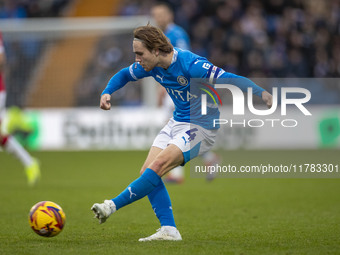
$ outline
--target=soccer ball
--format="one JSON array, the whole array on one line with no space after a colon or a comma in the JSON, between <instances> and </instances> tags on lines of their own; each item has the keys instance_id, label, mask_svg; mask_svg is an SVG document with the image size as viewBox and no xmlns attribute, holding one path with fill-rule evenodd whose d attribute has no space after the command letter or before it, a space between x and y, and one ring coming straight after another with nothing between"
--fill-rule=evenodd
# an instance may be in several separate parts
<instances>
[{"instance_id":1,"label":"soccer ball","mask_svg":"<svg viewBox=\"0 0 340 255\"><path fill-rule=\"evenodd\" d=\"M48 237L52 237L58 235L62 230L65 224L65 220L66 218L65 214L60 206L53 202L47 201L43 201L34 205L31 209L29 215L29 223L31 227L34 232L41 236Z\"/></svg>"}]
</instances>

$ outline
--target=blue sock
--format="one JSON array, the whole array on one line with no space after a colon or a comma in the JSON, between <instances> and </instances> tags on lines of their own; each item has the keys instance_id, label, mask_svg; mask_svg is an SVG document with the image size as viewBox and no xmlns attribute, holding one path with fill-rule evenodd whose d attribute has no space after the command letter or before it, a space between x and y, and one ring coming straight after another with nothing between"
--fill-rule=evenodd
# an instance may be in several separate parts
<instances>
[{"instance_id":1,"label":"blue sock","mask_svg":"<svg viewBox=\"0 0 340 255\"><path fill-rule=\"evenodd\" d=\"M173 214L171 202L169 195L165 186L162 180L161 180L157 186L148 196L149 200L156 215L160 222L161 226L171 226L176 227Z\"/></svg>"},{"instance_id":2,"label":"blue sock","mask_svg":"<svg viewBox=\"0 0 340 255\"><path fill-rule=\"evenodd\" d=\"M133 202L142 198L147 195L154 190L157 185L161 182L161 178L152 170L148 168L147 168L141 176L130 184L123 192L113 199L111 200L115 203L116 207L116 211L117 210Z\"/></svg>"}]
</instances>

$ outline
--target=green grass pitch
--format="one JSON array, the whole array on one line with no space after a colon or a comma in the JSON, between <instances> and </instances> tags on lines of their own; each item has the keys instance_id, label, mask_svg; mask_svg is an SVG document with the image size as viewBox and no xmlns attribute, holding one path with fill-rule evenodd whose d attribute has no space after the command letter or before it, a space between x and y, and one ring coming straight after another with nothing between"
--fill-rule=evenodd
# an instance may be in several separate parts
<instances>
[{"instance_id":1,"label":"green grass pitch","mask_svg":"<svg viewBox=\"0 0 340 255\"><path fill-rule=\"evenodd\" d=\"M183 242L162 242L140 243L138 238L153 234L158 227L158 222L147 199L143 199L118 211L103 225L98 224L90 210L92 204L113 197L119 193L132 181L139 176L139 171L147 152L95 151L97 152L33 152L42 164L42 181L34 188L27 187L25 177L19 162L4 152L0 152L0 254L182 254L340 254L340 179L235 179L217 179L210 183L200 178L191 178L187 169L185 182L181 185L167 185L172 201L177 226L183 237ZM49 200L57 203L64 209L67 218L65 228L58 236L51 238L40 237L31 230L28 223L28 214L32 205L42 200ZM230 151L230 158L235 162L243 162L246 158L248 163L257 160L270 158L282 163L287 162L298 154L303 158L336 163L340 161L339 150L323 150L321 151Z\"/></svg>"}]
</instances>

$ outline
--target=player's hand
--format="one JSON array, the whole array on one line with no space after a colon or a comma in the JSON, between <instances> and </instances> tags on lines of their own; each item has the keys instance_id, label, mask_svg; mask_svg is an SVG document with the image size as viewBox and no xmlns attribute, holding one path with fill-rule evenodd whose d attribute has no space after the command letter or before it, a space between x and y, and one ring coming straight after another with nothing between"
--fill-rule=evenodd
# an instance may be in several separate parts
<instances>
[{"instance_id":1,"label":"player's hand","mask_svg":"<svg viewBox=\"0 0 340 255\"><path fill-rule=\"evenodd\" d=\"M101 97L100 102L100 108L104 110L110 110L111 106L110 99L111 101L111 95L107 94L103 94Z\"/></svg>"},{"instance_id":2,"label":"player's hand","mask_svg":"<svg viewBox=\"0 0 340 255\"><path fill-rule=\"evenodd\" d=\"M262 94L262 99L266 104L268 108L271 108L272 107L273 99L272 95L266 91L263 91Z\"/></svg>"}]
</instances>

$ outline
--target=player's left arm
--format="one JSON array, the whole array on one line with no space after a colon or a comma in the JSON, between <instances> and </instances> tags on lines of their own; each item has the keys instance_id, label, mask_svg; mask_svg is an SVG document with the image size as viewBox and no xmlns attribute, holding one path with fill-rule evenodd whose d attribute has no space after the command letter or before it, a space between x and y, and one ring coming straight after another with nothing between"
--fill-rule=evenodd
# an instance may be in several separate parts
<instances>
[{"instance_id":1,"label":"player's left arm","mask_svg":"<svg viewBox=\"0 0 340 255\"><path fill-rule=\"evenodd\" d=\"M266 104L268 108L271 108L272 107L273 99L272 95L268 92L265 89L262 93L261 97L262 99Z\"/></svg>"},{"instance_id":2,"label":"player's left arm","mask_svg":"<svg viewBox=\"0 0 340 255\"><path fill-rule=\"evenodd\" d=\"M253 94L259 96L266 104L269 109L272 105L272 95L264 89L256 84L251 80L245 77L241 76L231 73L227 72L205 60L200 60L195 62L190 70L191 77L196 78L207 78L211 84L216 83L216 79L225 79L228 84L232 84L240 88L242 91L247 92L247 90L250 86L252 88Z\"/></svg>"}]
</instances>

